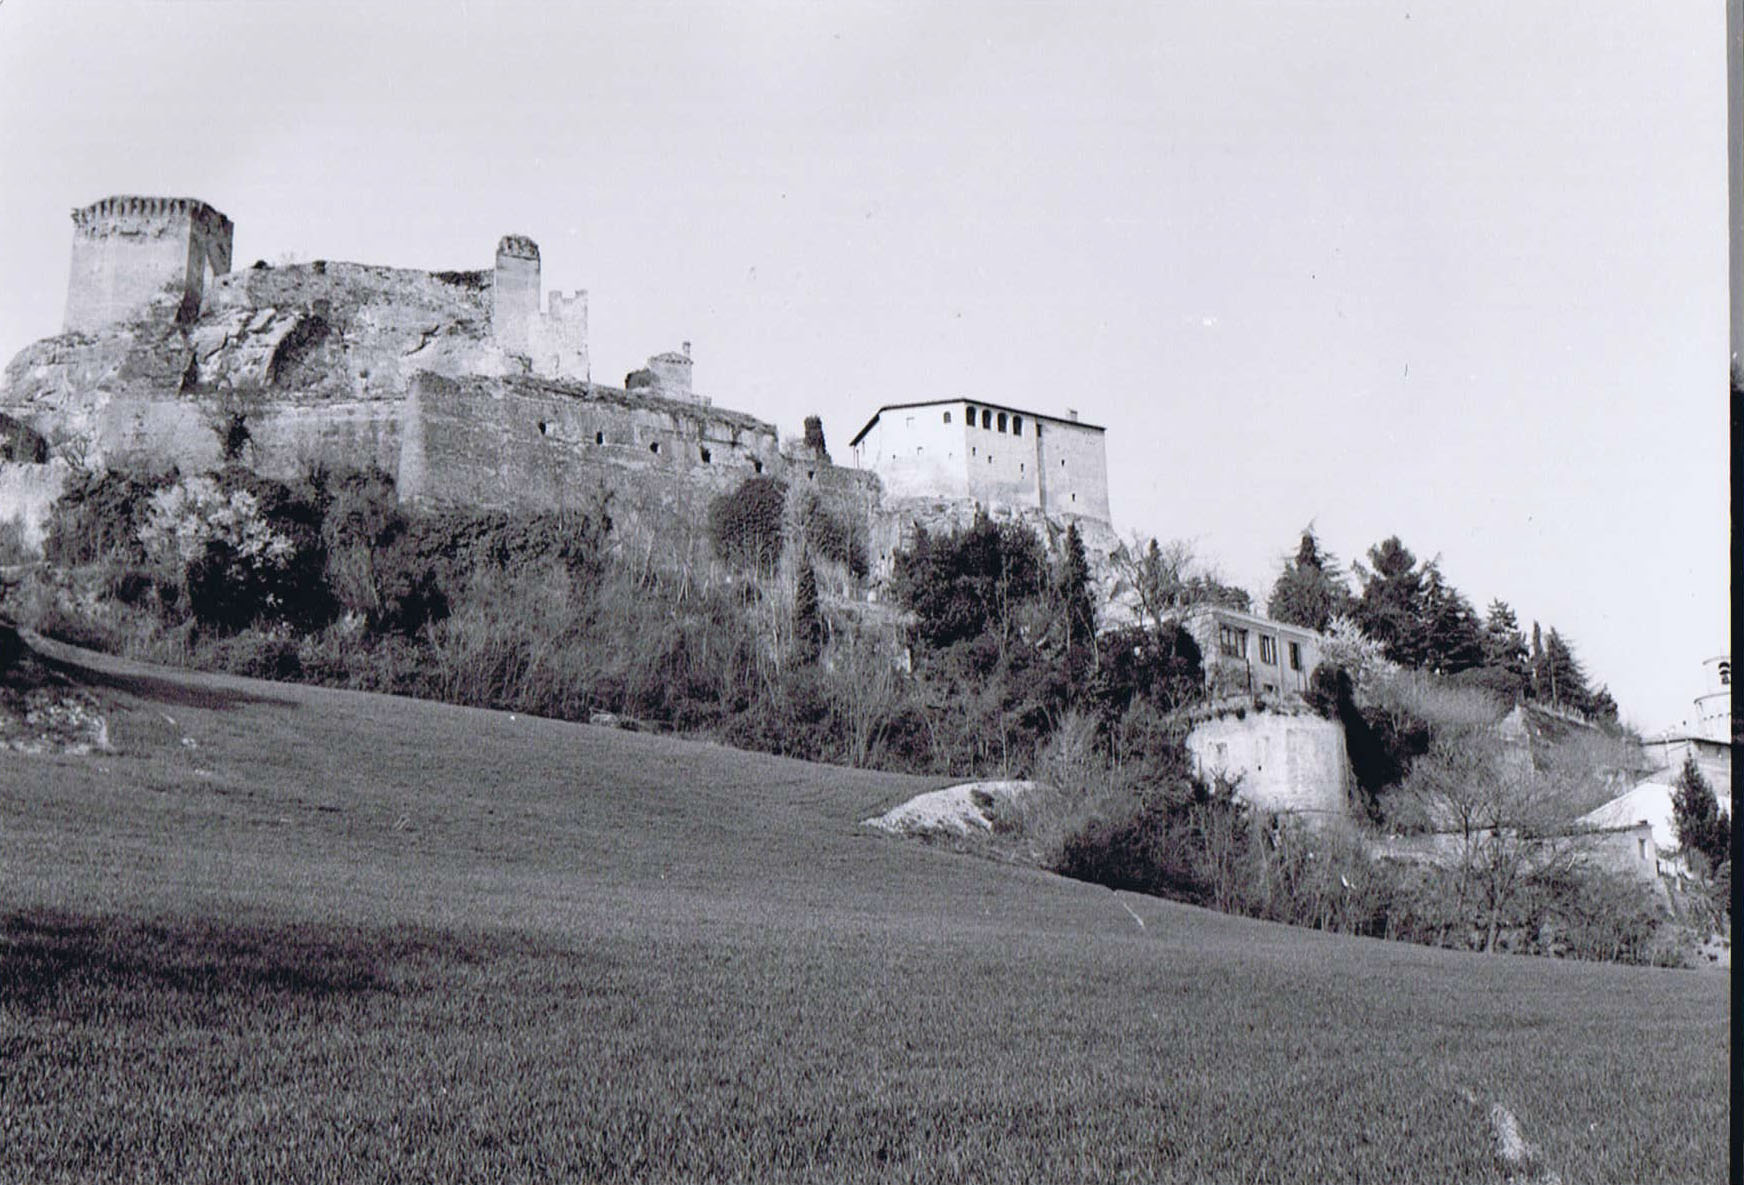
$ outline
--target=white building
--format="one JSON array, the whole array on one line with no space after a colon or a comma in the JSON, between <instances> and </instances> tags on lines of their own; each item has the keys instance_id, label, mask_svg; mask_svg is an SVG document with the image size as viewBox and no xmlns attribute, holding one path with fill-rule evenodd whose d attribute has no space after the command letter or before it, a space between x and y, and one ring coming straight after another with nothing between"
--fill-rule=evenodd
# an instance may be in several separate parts
<instances>
[{"instance_id":1,"label":"white building","mask_svg":"<svg viewBox=\"0 0 1744 1185\"><path fill-rule=\"evenodd\" d=\"M955 399L883 405L850 442L857 467L877 473L891 499L931 498L973 501L987 508L1039 511L1054 518L1080 518L1110 524L1104 428L1079 421L1074 410L1063 418L981 401Z\"/></svg>"}]
</instances>

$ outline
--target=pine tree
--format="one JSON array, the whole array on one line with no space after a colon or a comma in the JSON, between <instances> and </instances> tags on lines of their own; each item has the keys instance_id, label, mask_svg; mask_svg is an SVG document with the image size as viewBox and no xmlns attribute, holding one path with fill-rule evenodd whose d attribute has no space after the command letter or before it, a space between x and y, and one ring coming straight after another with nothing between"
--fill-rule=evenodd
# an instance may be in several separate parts
<instances>
[{"instance_id":1,"label":"pine tree","mask_svg":"<svg viewBox=\"0 0 1744 1185\"><path fill-rule=\"evenodd\" d=\"M1553 627L1543 638L1542 672L1539 678L1539 695L1559 708L1572 708L1581 712L1588 712L1591 708L1592 694L1587 681L1587 675L1570 646Z\"/></svg>"},{"instance_id":2,"label":"pine tree","mask_svg":"<svg viewBox=\"0 0 1744 1185\"><path fill-rule=\"evenodd\" d=\"M1687 756L1676 783L1673 798L1674 822L1681 847L1687 852L1699 852L1711 870L1716 869L1727 860L1729 854L1731 822L1730 817L1720 813L1715 793L1695 762L1693 756Z\"/></svg>"},{"instance_id":3,"label":"pine tree","mask_svg":"<svg viewBox=\"0 0 1744 1185\"><path fill-rule=\"evenodd\" d=\"M1064 621L1067 648L1092 644L1096 635L1096 609L1090 582L1090 573L1084 546L1076 522L1068 525L1059 577L1059 589Z\"/></svg>"},{"instance_id":4,"label":"pine tree","mask_svg":"<svg viewBox=\"0 0 1744 1185\"><path fill-rule=\"evenodd\" d=\"M823 637L823 625L819 592L813 567L808 558L802 565L798 574L793 611L795 654L798 661L804 664L815 663L821 652Z\"/></svg>"},{"instance_id":5,"label":"pine tree","mask_svg":"<svg viewBox=\"0 0 1744 1185\"><path fill-rule=\"evenodd\" d=\"M1335 557L1322 550L1311 526L1303 529L1296 557L1286 561L1268 601L1268 614L1276 620L1324 632L1332 616L1349 611L1353 599Z\"/></svg>"},{"instance_id":6,"label":"pine tree","mask_svg":"<svg viewBox=\"0 0 1744 1185\"><path fill-rule=\"evenodd\" d=\"M1487 611L1482 638L1483 662L1485 666L1503 670L1516 677L1525 685L1529 681L1528 654L1526 641L1519 628L1515 614L1507 602L1497 599L1492 601Z\"/></svg>"},{"instance_id":7,"label":"pine tree","mask_svg":"<svg viewBox=\"0 0 1744 1185\"><path fill-rule=\"evenodd\" d=\"M1355 607L1356 622L1366 635L1380 642L1388 658L1403 665L1421 667L1426 651L1423 607L1423 577L1412 554L1396 535L1368 549L1369 567L1356 569L1364 584L1362 594Z\"/></svg>"},{"instance_id":8,"label":"pine tree","mask_svg":"<svg viewBox=\"0 0 1744 1185\"><path fill-rule=\"evenodd\" d=\"M1423 567L1421 612L1425 666L1441 674L1453 674L1480 666L1484 658L1479 620L1465 597L1442 577L1438 563L1432 561Z\"/></svg>"}]
</instances>

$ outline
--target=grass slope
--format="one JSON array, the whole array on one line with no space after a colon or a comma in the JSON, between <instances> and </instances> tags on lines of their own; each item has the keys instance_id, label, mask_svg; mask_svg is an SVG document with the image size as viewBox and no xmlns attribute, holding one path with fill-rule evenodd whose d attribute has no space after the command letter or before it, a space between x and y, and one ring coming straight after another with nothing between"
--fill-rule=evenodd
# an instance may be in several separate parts
<instances>
[{"instance_id":1,"label":"grass slope","mask_svg":"<svg viewBox=\"0 0 1744 1185\"><path fill-rule=\"evenodd\" d=\"M1484 1112L1502 1102L1567 1182L1710 1181L1725 1176L1727 983L1713 975L1467 955L1289 930L957 856L872 833L857 822L937 783L793 762L689 742L361 694L161 671L57 648L110 705L114 755L0 758L0 1179L214 1182L395 1180L1478 1181L1497 1179Z\"/></svg>"}]
</instances>

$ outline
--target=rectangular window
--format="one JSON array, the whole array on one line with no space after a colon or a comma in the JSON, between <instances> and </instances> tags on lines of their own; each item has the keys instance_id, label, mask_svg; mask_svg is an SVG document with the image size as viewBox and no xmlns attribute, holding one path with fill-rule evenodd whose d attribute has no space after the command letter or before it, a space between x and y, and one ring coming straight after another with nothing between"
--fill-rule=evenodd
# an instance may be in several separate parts
<instances>
[{"instance_id":1,"label":"rectangular window","mask_svg":"<svg viewBox=\"0 0 1744 1185\"><path fill-rule=\"evenodd\" d=\"M1001 433L1007 432L1008 428L1008 417L1006 413L1002 412L997 415L997 430Z\"/></svg>"},{"instance_id":2,"label":"rectangular window","mask_svg":"<svg viewBox=\"0 0 1744 1185\"><path fill-rule=\"evenodd\" d=\"M1290 667L1293 671L1301 671L1302 667L1301 648L1299 643L1293 641L1288 644Z\"/></svg>"},{"instance_id":3,"label":"rectangular window","mask_svg":"<svg viewBox=\"0 0 1744 1185\"><path fill-rule=\"evenodd\" d=\"M1241 659L1246 658L1247 630L1228 625L1219 625L1219 651L1225 657Z\"/></svg>"},{"instance_id":4,"label":"rectangular window","mask_svg":"<svg viewBox=\"0 0 1744 1185\"><path fill-rule=\"evenodd\" d=\"M1261 663L1276 666L1277 660L1276 637L1262 634L1259 638L1259 653Z\"/></svg>"}]
</instances>

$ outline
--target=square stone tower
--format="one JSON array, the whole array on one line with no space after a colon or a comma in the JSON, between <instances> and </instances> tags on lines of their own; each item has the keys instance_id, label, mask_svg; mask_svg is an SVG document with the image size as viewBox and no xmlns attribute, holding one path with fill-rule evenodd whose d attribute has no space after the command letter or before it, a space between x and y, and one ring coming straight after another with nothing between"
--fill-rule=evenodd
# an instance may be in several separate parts
<instances>
[{"instance_id":1,"label":"square stone tower","mask_svg":"<svg viewBox=\"0 0 1744 1185\"><path fill-rule=\"evenodd\" d=\"M183 319L198 315L206 282L230 269L233 229L231 220L202 201L190 198L113 196L71 212L75 227L64 330L90 333L146 314L157 305Z\"/></svg>"}]
</instances>

